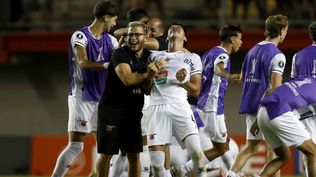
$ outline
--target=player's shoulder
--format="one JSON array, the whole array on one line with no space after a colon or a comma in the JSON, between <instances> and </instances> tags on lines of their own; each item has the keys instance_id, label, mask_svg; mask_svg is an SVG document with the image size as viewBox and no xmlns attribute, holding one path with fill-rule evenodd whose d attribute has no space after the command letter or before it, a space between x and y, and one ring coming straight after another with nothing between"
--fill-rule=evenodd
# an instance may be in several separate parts
<instances>
[{"instance_id":1,"label":"player's shoulder","mask_svg":"<svg viewBox=\"0 0 316 177\"><path fill-rule=\"evenodd\" d=\"M84 34L85 33L80 30L75 30L77 31L73 32L72 37L73 39L82 40L86 38L86 35Z\"/></svg>"},{"instance_id":2,"label":"player's shoulder","mask_svg":"<svg viewBox=\"0 0 316 177\"><path fill-rule=\"evenodd\" d=\"M196 59L200 59L200 56L198 54L191 52L183 52L182 55L186 56L188 58Z\"/></svg>"}]
</instances>

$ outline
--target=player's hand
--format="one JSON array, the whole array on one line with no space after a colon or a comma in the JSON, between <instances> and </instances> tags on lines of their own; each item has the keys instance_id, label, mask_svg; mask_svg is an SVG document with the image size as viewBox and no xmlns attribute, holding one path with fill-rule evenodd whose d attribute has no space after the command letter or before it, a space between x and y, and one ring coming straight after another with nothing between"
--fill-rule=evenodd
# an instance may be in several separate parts
<instances>
[{"instance_id":1,"label":"player's hand","mask_svg":"<svg viewBox=\"0 0 316 177\"><path fill-rule=\"evenodd\" d=\"M187 82L189 81L186 79L187 74L188 74L186 69L184 68L183 68L181 69L176 73L176 77L178 81L182 84L186 83Z\"/></svg>"},{"instance_id":2,"label":"player's hand","mask_svg":"<svg viewBox=\"0 0 316 177\"><path fill-rule=\"evenodd\" d=\"M228 78L228 81L231 83L236 84L240 84L241 82L241 74L230 74Z\"/></svg>"},{"instance_id":3,"label":"player's hand","mask_svg":"<svg viewBox=\"0 0 316 177\"><path fill-rule=\"evenodd\" d=\"M159 73L159 69L157 68L155 63L153 62L154 63L150 63L147 67L147 78L151 79L152 78L157 74Z\"/></svg>"},{"instance_id":4,"label":"player's hand","mask_svg":"<svg viewBox=\"0 0 316 177\"><path fill-rule=\"evenodd\" d=\"M167 57L164 57L157 59L154 63L158 70L161 71L165 69L166 69L166 67L167 63L165 62L169 59Z\"/></svg>"}]
</instances>

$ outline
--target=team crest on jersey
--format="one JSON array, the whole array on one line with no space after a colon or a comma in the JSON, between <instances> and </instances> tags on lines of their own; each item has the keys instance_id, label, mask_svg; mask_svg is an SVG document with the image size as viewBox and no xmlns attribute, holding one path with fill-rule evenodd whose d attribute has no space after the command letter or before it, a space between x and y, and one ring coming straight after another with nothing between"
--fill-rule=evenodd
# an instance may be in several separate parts
<instances>
[{"instance_id":1,"label":"team crest on jersey","mask_svg":"<svg viewBox=\"0 0 316 177\"><path fill-rule=\"evenodd\" d=\"M280 61L278 64L279 67L282 68L286 65L285 64L283 61Z\"/></svg>"},{"instance_id":2,"label":"team crest on jersey","mask_svg":"<svg viewBox=\"0 0 316 177\"><path fill-rule=\"evenodd\" d=\"M155 77L155 81L154 79L155 83L155 84L159 85L164 84L166 83L168 74L168 70L164 70L162 71L156 76Z\"/></svg>"},{"instance_id":3,"label":"team crest on jersey","mask_svg":"<svg viewBox=\"0 0 316 177\"><path fill-rule=\"evenodd\" d=\"M80 33L79 33L75 36L79 39L83 39L83 35Z\"/></svg>"}]
</instances>

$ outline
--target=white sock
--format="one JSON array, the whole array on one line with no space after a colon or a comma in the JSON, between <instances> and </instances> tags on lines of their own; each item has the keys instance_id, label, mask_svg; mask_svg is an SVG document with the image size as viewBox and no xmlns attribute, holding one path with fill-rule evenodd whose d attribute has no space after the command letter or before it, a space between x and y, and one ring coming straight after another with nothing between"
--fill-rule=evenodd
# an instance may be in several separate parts
<instances>
[{"instance_id":1,"label":"white sock","mask_svg":"<svg viewBox=\"0 0 316 177\"><path fill-rule=\"evenodd\" d=\"M153 168L153 172L155 177L164 177L166 172L165 171L164 163L165 161L165 156L164 152L160 151L151 151L150 154L150 158L151 164Z\"/></svg>"},{"instance_id":2,"label":"white sock","mask_svg":"<svg viewBox=\"0 0 316 177\"><path fill-rule=\"evenodd\" d=\"M75 159L82 151L84 146L83 142L69 142L67 146L59 156L56 163L52 176L53 177L64 177L70 166Z\"/></svg>"},{"instance_id":3,"label":"white sock","mask_svg":"<svg viewBox=\"0 0 316 177\"><path fill-rule=\"evenodd\" d=\"M140 157L141 169L141 174L142 172L141 176L144 177L149 177L150 173L150 157L149 153L148 146L143 146L143 152L140 153Z\"/></svg>"},{"instance_id":4,"label":"white sock","mask_svg":"<svg viewBox=\"0 0 316 177\"><path fill-rule=\"evenodd\" d=\"M122 175L125 170L126 172L127 166L127 158L126 156L122 156L121 151L115 158L112 165L110 170L109 177L118 177Z\"/></svg>"},{"instance_id":5,"label":"white sock","mask_svg":"<svg viewBox=\"0 0 316 177\"><path fill-rule=\"evenodd\" d=\"M204 164L203 155L204 155L200 145L200 140L199 135L198 135L192 134L194 135L189 135L189 136L185 138L184 142L186 146L188 152L191 157L193 169L194 173L196 177L206 177L205 162Z\"/></svg>"},{"instance_id":6,"label":"white sock","mask_svg":"<svg viewBox=\"0 0 316 177\"><path fill-rule=\"evenodd\" d=\"M231 151L228 151L224 153L222 157L224 163L226 167L226 169L230 169L234 161L233 157L231 153Z\"/></svg>"}]
</instances>

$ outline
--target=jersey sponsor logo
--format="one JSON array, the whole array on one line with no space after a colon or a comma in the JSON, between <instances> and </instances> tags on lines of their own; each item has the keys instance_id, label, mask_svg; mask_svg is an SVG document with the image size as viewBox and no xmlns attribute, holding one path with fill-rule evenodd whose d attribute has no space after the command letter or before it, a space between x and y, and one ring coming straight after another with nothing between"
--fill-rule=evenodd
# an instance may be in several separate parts
<instances>
[{"instance_id":1,"label":"jersey sponsor logo","mask_svg":"<svg viewBox=\"0 0 316 177\"><path fill-rule=\"evenodd\" d=\"M281 69L282 68L286 65L285 64L283 61L279 61L278 65Z\"/></svg>"},{"instance_id":2,"label":"jersey sponsor logo","mask_svg":"<svg viewBox=\"0 0 316 177\"><path fill-rule=\"evenodd\" d=\"M185 63L189 65L191 71L194 71L195 70L195 66L192 61L192 59L189 59L187 58L183 60L184 62Z\"/></svg>"},{"instance_id":3,"label":"jersey sponsor logo","mask_svg":"<svg viewBox=\"0 0 316 177\"><path fill-rule=\"evenodd\" d=\"M83 35L80 33L79 33L75 36L79 39L83 39Z\"/></svg>"},{"instance_id":4,"label":"jersey sponsor logo","mask_svg":"<svg viewBox=\"0 0 316 177\"><path fill-rule=\"evenodd\" d=\"M161 71L156 77L155 75L155 80L154 80L156 85L161 85L166 83L167 82L168 70L165 70Z\"/></svg>"}]
</instances>

